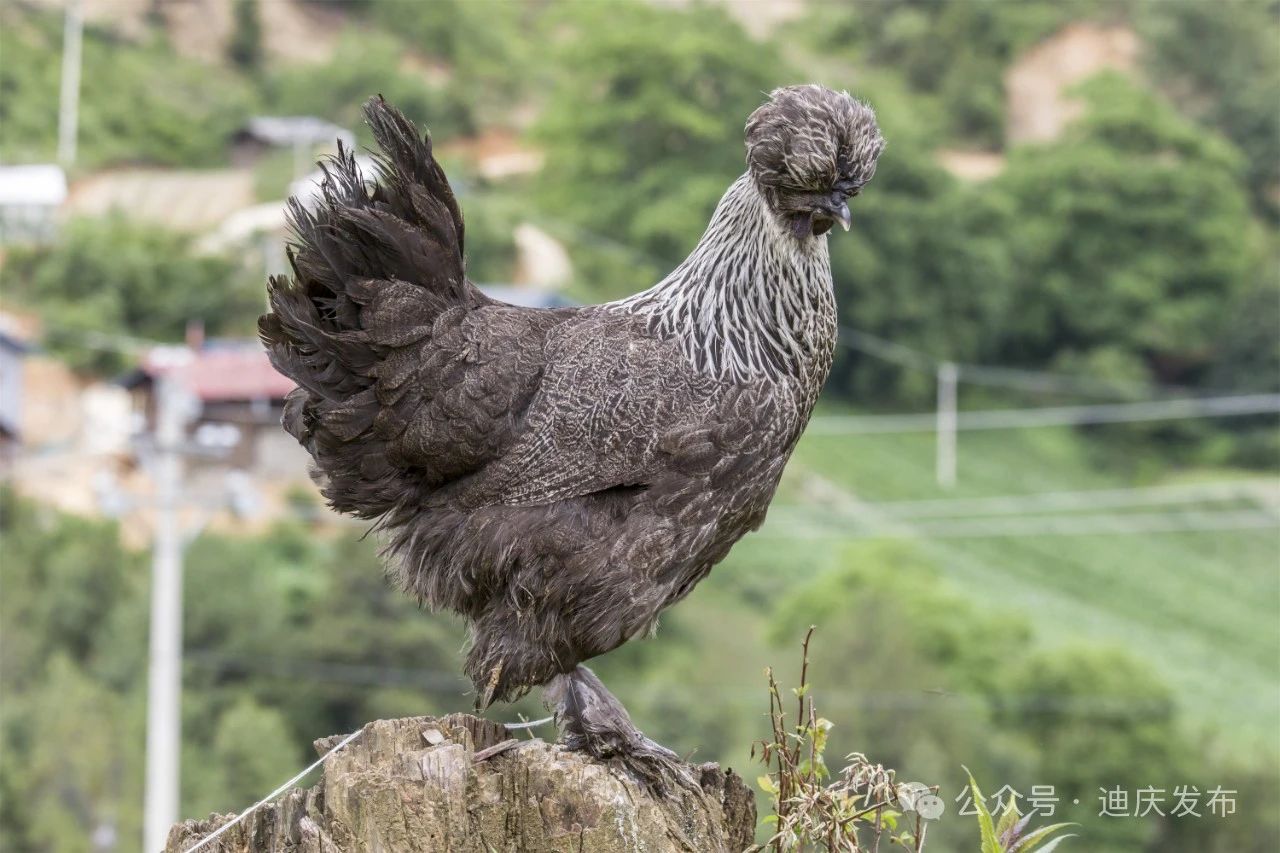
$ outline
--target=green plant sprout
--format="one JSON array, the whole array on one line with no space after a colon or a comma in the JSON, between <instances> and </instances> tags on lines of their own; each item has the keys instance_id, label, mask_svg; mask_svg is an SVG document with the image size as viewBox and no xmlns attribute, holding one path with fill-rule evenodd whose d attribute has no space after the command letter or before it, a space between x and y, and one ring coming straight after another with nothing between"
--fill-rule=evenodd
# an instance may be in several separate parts
<instances>
[{"instance_id":1,"label":"green plant sprout","mask_svg":"<svg viewBox=\"0 0 1280 853\"><path fill-rule=\"evenodd\" d=\"M1027 832L1029 822L1034 813L1020 814L1012 798L1008 801L997 822L987 807L972 773L965 767L973 802L977 811L981 837L981 853L1030 853L1037 850L1041 853L1052 853L1064 840L1075 836L1070 834L1053 836L1073 823L1058 823Z\"/></svg>"},{"instance_id":2,"label":"green plant sprout","mask_svg":"<svg viewBox=\"0 0 1280 853\"><path fill-rule=\"evenodd\" d=\"M938 796L938 787L915 782L897 782L897 772L870 761L862 752L846 755L846 766L833 780L825 755L833 722L818 715L808 674L810 644L815 628L810 626L803 640L800 685L790 691L797 701L795 723L789 725L782 692L770 667L766 672L769 687L771 739L754 742L750 755L766 765L766 773L757 778L757 784L772 800L772 813L763 819L774 831L768 839L749 848L747 853L806 851L827 851L831 853L879 853L882 841L916 853L923 850L929 822L942 814L944 804ZM1056 834L1073 824L1059 823L1028 831L1033 812L1022 816L1011 799L997 819L990 814L973 775L964 767L977 813L981 842L980 853L1051 853L1072 834Z\"/></svg>"},{"instance_id":3,"label":"green plant sprout","mask_svg":"<svg viewBox=\"0 0 1280 853\"><path fill-rule=\"evenodd\" d=\"M803 641L800 686L791 690L797 701L796 723L789 726L784 708L784 698L771 669L766 670L769 687L772 738L767 741L753 743L751 757L758 756L768 769L756 782L773 800L773 813L763 820L774 829L772 837L750 848L748 852L822 850L834 853L877 853L883 840L918 853L923 849L927 825L928 803L936 799L937 786L896 782L896 771L873 763L860 752L846 756L846 766L833 781L824 756L833 722L818 715L808 679L809 647L814 630L811 625Z\"/></svg>"}]
</instances>

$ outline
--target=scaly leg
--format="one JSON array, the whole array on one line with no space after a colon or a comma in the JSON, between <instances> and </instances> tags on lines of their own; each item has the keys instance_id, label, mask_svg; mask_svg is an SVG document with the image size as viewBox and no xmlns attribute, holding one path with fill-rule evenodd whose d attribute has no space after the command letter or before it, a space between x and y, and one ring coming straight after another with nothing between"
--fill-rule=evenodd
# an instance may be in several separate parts
<instances>
[{"instance_id":1,"label":"scaly leg","mask_svg":"<svg viewBox=\"0 0 1280 853\"><path fill-rule=\"evenodd\" d=\"M624 707L588 668L578 664L571 672L556 676L547 686L543 701L554 712L563 745L572 750L585 752L599 760L620 765L637 777L654 791L663 794L670 792L672 783L686 787L699 787L677 754L646 737L635 727Z\"/></svg>"}]
</instances>

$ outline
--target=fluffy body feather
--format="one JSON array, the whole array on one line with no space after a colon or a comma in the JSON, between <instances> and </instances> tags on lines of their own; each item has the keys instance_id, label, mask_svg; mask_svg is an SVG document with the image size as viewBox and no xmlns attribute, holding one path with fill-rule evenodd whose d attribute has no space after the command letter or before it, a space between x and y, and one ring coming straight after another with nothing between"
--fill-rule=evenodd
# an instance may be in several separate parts
<instances>
[{"instance_id":1,"label":"fluffy body feather","mask_svg":"<svg viewBox=\"0 0 1280 853\"><path fill-rule=\"evenodd\" d=\"M469 619L472 637L466 668L483 701L510 699L653 628L661 610L684 597L745 533L759 526L832 362L836 323L825 235L798 234L814 214L793 204L793 193L814 193L825 180L868 179L881 143L869 108L817 86L778 91L753 119L761 128L754 151L771 150L727 191L694 253L662 282L633 298L603 305L549 310L514 307L488 299L465 278L462 215L429 145L406 119L379 99L365 108L383 155L375 187L366 187L348 151L328 163L322 202L314 212L292 203L294 278L271 281L271 308L259 325L274 365L300 385L288 398L283 426L310 451L326 497L336 510L379 521L394 574L404 589L432 608L451 608ZM818 146L783 138L788 115ZM806 126L806 99L830 108ZM827 145L831 133L852 138Z\"/></svg>"}]
</instances>

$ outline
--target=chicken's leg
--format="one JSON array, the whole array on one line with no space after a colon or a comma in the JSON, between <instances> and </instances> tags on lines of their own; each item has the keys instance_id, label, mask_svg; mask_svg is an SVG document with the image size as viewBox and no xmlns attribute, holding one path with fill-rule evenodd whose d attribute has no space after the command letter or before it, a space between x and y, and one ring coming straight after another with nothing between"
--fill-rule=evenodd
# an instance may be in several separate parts
<instances>
[{"instance_id":1,"label":"chicken's leg","mask_svg":"<svg viewBox=\"0 0 1280 853\"><path fill-rule=\"evenodd\" d=\"M543 700L555 715L563 744L570 749L584 752L602 761L621 765L659 793L668 793L672 784L697 786L677 754L646 737L635 727L624 707L604 686L591 670L579 664L570 672L556 676L547 686Z\"/></svg>"}]
</instances>

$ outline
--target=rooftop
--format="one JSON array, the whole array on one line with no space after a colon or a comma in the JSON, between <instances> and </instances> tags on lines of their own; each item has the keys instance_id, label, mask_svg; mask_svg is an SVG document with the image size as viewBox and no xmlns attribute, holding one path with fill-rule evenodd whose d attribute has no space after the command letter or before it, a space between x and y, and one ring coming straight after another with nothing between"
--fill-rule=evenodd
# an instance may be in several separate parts
<instances>
[{"instance_id":1,"label":"rooftop","mask_svg":"<svg viewBox=\"0 0 1280 853\"><path fill-rule=\"evenodd\" d=\"M23 165L19 166L0 166L0 206L25 205L60 206L67 196L68 186L64 171L58 165Z\"/></svg>"},{"instance_id":2,"label":"rooftop","mask_svg":"<svg viewBox=\"0 0 1280 853\"><path fill-rule=\"evenodd\" d=\"M274 369L261 345L255 341L212 341L198 351L181 345L155 347L146 353L139 368L124 380L125 386L135 386L145 379L154 379L160 376L180 373L188 387L203 402L232 402L282 398L295 387L294 383Z\"/></svg>"},{"instance_id":3,"label":"rooftop","mask_svg":"<svg viewBox=\"0 0 1280 853\"><path fill-rule=\"evenodd\" d=\"M324 119L313 116L260 116L251 119L236 136L252 138L271 145L286 147L298 144L330 144L339 139L350 148L354 142L354 136L349 130Z\"/></svg>"}]
</instances>

